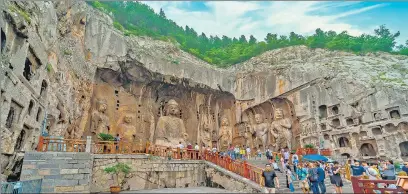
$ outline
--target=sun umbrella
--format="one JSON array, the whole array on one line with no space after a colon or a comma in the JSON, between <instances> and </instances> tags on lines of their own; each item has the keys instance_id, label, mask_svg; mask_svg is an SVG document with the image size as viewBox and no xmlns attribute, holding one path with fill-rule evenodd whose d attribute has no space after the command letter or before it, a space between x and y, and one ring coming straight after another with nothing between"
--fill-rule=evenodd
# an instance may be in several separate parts
<instances>
[{"instance_id":1,"label":"sun umbrella","mask_svg":"<svg viewBox=\"0 0 408 194\"><path fill-rule=\"evenodd\" d=\"M306 155L302 157L302 160L309 161L322 161L327 162L328 160L328 158L324 156L316 154L309 154L311 155Z\"/></svg>"}]
</instances>

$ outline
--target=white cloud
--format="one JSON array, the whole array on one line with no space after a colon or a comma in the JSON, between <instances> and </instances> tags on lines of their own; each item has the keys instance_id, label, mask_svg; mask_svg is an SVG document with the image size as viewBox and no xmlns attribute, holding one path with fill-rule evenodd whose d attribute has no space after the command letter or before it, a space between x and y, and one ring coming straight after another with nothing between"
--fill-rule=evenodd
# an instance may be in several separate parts
<instances>
[{"instance_id":1,"label":"white cloud","mask_svg":"<svg viewBox=\"0 0 408 194\"><path fill-rule=\"evenodd\" d=\"M315 2L311 1L297 2L252 2L239 1L232 2L214 1L204 2L209 10L199 11L192 11L185 8L185 6L188 2L171 1L167 2L158 2L146 1L145 3L152 7L157 12L163 7L167 17L182 26L187 25L194 28L200 35L202 31L208 35L216 35L220 36L225 35L232 37L238 37L243 34L248 38L252 33L258 40L262 40L268 32L286 35L293 31L303 35L310 35L318 28L325 30L332 30L339 32L346 30L353 35L359 35L363 33L371 33L373 29L364 29L356 25L340 21L339 19L349 16L356 15L385 5L380 4L347 10L339 13L334 11L338 8L354 5L360 2ZM322 12L330 14L320 15L312 14Z\"/></svg>"}]
</instances>

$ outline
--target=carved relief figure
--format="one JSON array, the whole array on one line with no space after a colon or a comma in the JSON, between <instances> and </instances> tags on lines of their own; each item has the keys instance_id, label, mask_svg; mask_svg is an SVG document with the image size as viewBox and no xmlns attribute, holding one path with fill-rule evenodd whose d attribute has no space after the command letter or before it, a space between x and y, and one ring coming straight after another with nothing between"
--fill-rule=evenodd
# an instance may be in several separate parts
<instances>
[{"instance_id":1,"label":"carved relief figure","mask_svg":"<svg viewBox=\"0 0 408 194\"><path fill-rule=\"evenodd\" d=\"M183 120L179 118L179 105L174 99L170 99L165 107L167 116L161 116L158 121L156 128L155 134L156 138L155 143L157 145L171 146L173 147L177 145L180 141L185 143L188 137L188 135L186 132Z\"/></svg>"},{"instance_id":2,"label":"carved relief figure","mask_svg":"<svg viewBox=\"0 0 408 194\"><path fill-rule=\"evenodd\" d=\"M289 150L291 150L291 144L292 136L291 127L292 125L290 119L286 118L284 118L283 111L282 109L278 108L275 111L275 120L272 122L271 127L271 131L272 135L276 138L276 149L280 149L288 147Z\"/></svg>"},{"instance_id":3,"label":"carved relief figure","mask_svg":"<svg viewBox=\"0 0 408 194\"><path fill-rule=\"evenodd\" d=\"M218 138L220 143L220 149L221 151L225 151L227 150L230 143L232 143L232 127L229 126L229 123L228 118L224 117L225 118L222 118L221 124L220 133Z\"/></svg>"},{"instance_id":4,"label":"carved relief figure","mask_svg":"<svg viewBox=\"0 0 408 194\"><path fill-rule=\"evenodd\" d=\"M91 129L92 134L107 133L109 129L109 119L106 115L106 113L107 105L105 100L101 100L97 101L97 110L94 110L92 114Z\"/></svg>"},{"instance_id":5,"label":"carved relief figure","mask_svg":"<svg viewBox=\"0 0 408 194\"><path fill-rule=\"evenodd\" d=\"M253 128L255 133L256 138L255 139L255 145L256 143L257 147L261 147L261 144L264 150L265 148L267 143L268 133L267 133L269 128L268 123L264 123L262 119L262 115L258 114L256 114L255 117L255 121L256 123Z\"/></svg>"},{"instance_id":6,"label":"carved relief figure","mask_svg":"<svg viewBox=\"0 0 408 194\"><path fill-rule=\"evenodd\" d=\"M139 134L137 131L135 127L135 126L132 125L132 116L128 115L125 115L123 119L123 122L119 125L119 129L118 132L125 140L130 141L135 140L136 142L140 142L144 140L145 139L143 130L139 131Z\"/></svg>"},{"instance_id":7,"label":"carved relief figure","mask_svg":"<svg viewBox=\"0 0 408 194\"><path fill-rule=\"evenodd\" d=\"M207 123L206 122L203 126L203 127L200 132L200 140L201 138L200 144L201 142L200 147L203 143L207 148L207 146L211 146L212 138L211 140L211 135L212 131L210 125Z\"/></svg>"}]
</instances>

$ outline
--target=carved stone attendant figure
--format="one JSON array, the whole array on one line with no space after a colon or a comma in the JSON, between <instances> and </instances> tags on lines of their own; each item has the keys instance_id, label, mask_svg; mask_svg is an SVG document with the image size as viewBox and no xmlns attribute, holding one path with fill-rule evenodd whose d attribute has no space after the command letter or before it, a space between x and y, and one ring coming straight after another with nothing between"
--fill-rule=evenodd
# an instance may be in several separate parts
<instances>
[{"instance_id":1,"label":"carved stone attendant figure","mask_svg":"<svg viewBox=\"0 0 408 194\"><path fill-rule=\"evenodd\" d=\"M291 123L290 119L286 118L284 118L283 111L282 109L278 108L275 111L275 120L272 122L271 127L271 132L274 137L276 137L276 146L278 149L282 149L288 147L289 150L291 150L291 144L292 136L291 127Z\"/></svg>"},{"instance_id":2,"label":"carved stone attendant figure","mask_svg":"<svg viewBox=\"0 0 408 194\"><path fill-rule=\"evenodd\" d=\"M255 143L259 148L262 144L262 146L264 150L267 142L268 134L267 136L268 129L269 127L267 123L262 122L262 115L258 114L256 114L255 117L255 121L256 123L253 128L256 136L254 144Z\"/></svg>"},{"instance_id":3,"label":"carved stone attendant figure","mask_svg":"<svg viewBox=\"0 0 408 194\"><path fill-rule=\"evenodd\" d=\"M184 144L188 137L188 135L186 132L183 120L178 117L179 113L179 105L175 100L171 99L168 102L165 108L166 110L166 116L161 116L158 121L156 128L155 135L156 138L155 143L157 145L169 146L173 147L179 144L180 140Z\"/></svg>"},{"instance_id":4,"label":"carved stone attendant figure","mask_svg":"<svg viewBox=\"0 0 408 194\"><path fill-rule=\"evenodd\" d=\"M106 115L105 113L107 108L107 105L105 100L99 100L97 103L97 110L94 110L92 114L91 129L92 134L107 133L109 128L109 119Z\"/></svg>"},{"instance_id":5,"label":"carved stone attendant figure","mask_svg":"<svg viewBox=\"0 0 408 194\"><path fill-rule=\"evenodd\" d=\"M119 133L125 140L130 141L136 140L138 142L144 139L144 133L137 133L135 126L132 125L132 117L129 115L125 115L123 119L123 121L119 126Z\"/></svg>"},{"instance_id":6,"label":"carved stone attendant figure","mask_svg":"<svg viewBox=\"0 0 408 194\"><path fill-rule=\"evenodd\" d=\"M200 136L201 142L200 147L203 143L204 144L206 148L208 146L212 146L211 143L212 142L211 135L212 131L210 125L211 124L205 123L203 126L203 127L200 132Z\"/></svg>"},{"instance_id":7,"label":"carved stone attendant figure","mask_svg":"<svg viewBox=\"0 0 408 194\"><path fill-rule=\"evenodd\" d=\"M229 123L228 118L224 117L225 118L222 118L220 131L219 138L218 137L220 144L220 150L222 151L226 151L228 148L229 144L233 143L232 142L232 129L229 125Z\"/></svg>"}]
</instances>

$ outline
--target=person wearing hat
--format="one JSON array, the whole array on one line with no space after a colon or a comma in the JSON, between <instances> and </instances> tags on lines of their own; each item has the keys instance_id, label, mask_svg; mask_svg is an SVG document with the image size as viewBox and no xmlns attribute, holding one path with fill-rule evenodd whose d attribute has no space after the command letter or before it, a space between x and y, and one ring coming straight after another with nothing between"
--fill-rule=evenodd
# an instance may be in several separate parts
<instances>
[{"instance_id":1,"label":"person wearing hat","mask_svg":"<svg viewBox=\"0 0 408 194\"><path fill-rule=\"evenodd\" d=\"M402 171L406 172L408 175L408 162L405 162L403 168L402 166Z\"/></svg>"}]
</instances>

